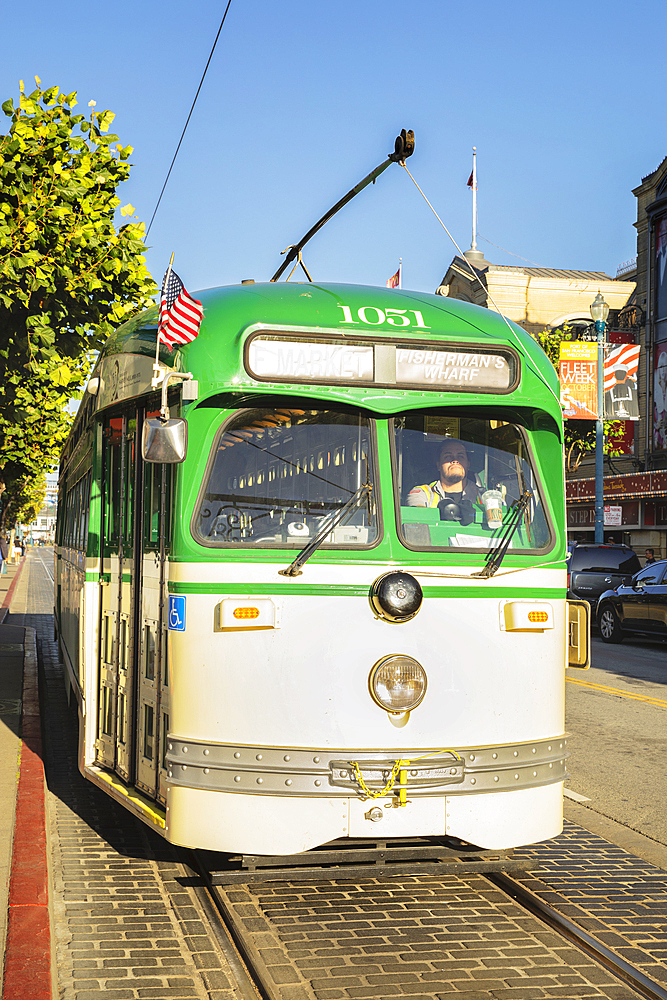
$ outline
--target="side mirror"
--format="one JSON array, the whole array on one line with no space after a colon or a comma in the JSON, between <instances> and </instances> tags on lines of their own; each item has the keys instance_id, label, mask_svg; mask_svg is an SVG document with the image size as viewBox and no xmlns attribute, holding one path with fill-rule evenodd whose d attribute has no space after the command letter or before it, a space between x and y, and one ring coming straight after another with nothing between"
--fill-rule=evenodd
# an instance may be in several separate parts
<instances>
[{"instance_id":1,"label":"side mirror","mask_svg":"<svg viewBox=\"0 0 667 1000\"><path fill-rule=\"evenodd\" d=\"M588 670L590 667L590 605L586 601L567 600L567 609L568 639L566 667Z\"/></svg>"},{"instance_id":2,"label":"side mirror","mask_svg":"<svg viewBox=\"0 0 667 1000\"><path fill-rule=\"evenodd\" d=\"M187 452L187 422L181 418L172 418L165 420L157 418L150 418L144 422L142 434L142 456L145 462L161 464L174 464L184 462Z\"/></svg>"}]
</instances>

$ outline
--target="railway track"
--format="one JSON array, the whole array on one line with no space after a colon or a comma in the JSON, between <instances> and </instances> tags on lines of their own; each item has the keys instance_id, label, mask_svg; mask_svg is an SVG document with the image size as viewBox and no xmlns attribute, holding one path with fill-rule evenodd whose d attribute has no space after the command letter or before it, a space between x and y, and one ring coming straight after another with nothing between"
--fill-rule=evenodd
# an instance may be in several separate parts
<instances>
[{"instance_id":1,"label":"railway track","mask_svg":"<svg viewBox=\"0 0 667 1000\"><path fill-rule=\"evenodd\" d=\"M283 995L273 979L255 943L247 932L226 891L224 874L211 868L205 855L199 852L188 854L187 865L201 877L197 891L216 938L237 978L238 987L243 1000L282 1000ZM667 1000L667 989L561 913L545 902L505 871L478 871L482 865L473 863L469 870L472 874L479 875L554 932L569 945L576 948L639 997L649 1000ZM364 878L378 879L386 875L401 876L406 873L386 866L366 865ZM265 882L279 877L283 885L292 878L290 870L280 873L278 868L260 880ZM350 880L357 881L362 877L356 867L347 877L332 880L343 885ZM413 875L432 874L413 864L410 869ZM226 886L232 890L243 885L242 878L236 878ZM307 879L302 876L295 885L296 892ZM429 992L429 982L423 982L424 995ZM444 863L439 870L444 875L448 866ZM443 967L444 979L447 975L446 961ZM318 878L326 880L327 876L323 871ZM525 986L530 986L531 980L527 977ZM574 990L571 997L578 996Z\"/></svg>"},{"instance_id":2,"label":"railway track","mask_svg":"<svg viewBox=\"0 0 667 1000\"><path fill-rule=\"evenodd\" d=\"M667 989L646 975L639 969L627 962L604 944L571 921L556 909L550 906L529 890L503 873L485 876L494 884L523 907L559 933L564 938L610 972L646 1000L667 1000Z\"/></svg>"}]
</instances>

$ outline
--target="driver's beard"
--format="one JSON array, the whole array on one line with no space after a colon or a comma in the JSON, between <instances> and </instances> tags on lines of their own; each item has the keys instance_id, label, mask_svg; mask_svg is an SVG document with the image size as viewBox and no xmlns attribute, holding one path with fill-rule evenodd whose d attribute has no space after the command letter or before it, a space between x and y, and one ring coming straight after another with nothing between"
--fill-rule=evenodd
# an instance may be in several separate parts
<instances>
[{"instance_id":1,"label":"driver's beard","mask_svg":"<svg viewBox=\"0 0 667 1000\"><path fill-rule=\"evenodd\" d=\"M462 492L464 488L465 476L453 478L449 477L441 477L441 484L446 492Z\"/></svg>"}]
</instances>

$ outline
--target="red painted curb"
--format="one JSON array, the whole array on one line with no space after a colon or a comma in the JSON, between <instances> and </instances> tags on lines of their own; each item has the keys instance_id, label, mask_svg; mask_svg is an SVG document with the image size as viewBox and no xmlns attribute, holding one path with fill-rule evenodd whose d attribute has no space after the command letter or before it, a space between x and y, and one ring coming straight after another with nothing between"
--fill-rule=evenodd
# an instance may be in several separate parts
<instances>
[{"instance_id":1,"label":"red painted curb","mask_svg":"<svg viewBox=\"0 0 667 1000\"><path fill-rule=\"evenodd\" d=\"M50 932L48 911L45 906L34 906L10 907L8 915L7 938L3 992L3 1000L52 1000L50 961Z\"/></svg>"},{"instance_id":2,"label":"red painted curb","mask_svg":"<svg viewBox=\"0 0 667 1000\"><path fill-rule=\"evenodd\" d=\"M35 752L24 742L21 751L20 777L18 786L9 898L9 908L40 905L44 907L48 906L48 889L45 820L44 781L42 762Z\"/></svg>"},{"instance_id":3,"label":"red painted curb","mask_svg":"<svg viewBox=\"0 0 667 1000\"><path fill-rule=\"evenodd\" d=\"M26 648L24 655L23 696L21 750L12 857L2 1000L52 1000L50 920L48 905L48 864L47 851L45 785L40 724L37 661L34 653Z\"/></svg>"},{"instance_id":4,"label":"red painted curb","mask_svg":"<svg viewBox=\"0 0 667 1000\"><path fill-rule=\"evenodd\" d=\"M12 595L21 574L25 562L26 556L22 557L22 558L17 571L8 589L2 604L1 607L4 608L9 607Z\"/></svg>"}]
</instances>

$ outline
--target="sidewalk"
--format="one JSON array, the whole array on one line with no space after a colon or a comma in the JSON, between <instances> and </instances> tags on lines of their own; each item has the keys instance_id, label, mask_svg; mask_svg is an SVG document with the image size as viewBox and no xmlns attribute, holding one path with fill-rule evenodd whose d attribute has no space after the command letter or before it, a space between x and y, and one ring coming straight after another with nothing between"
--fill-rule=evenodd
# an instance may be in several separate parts
<instances>
[{"instance_id":1,"label":"sidewalk","mask_svg":"<svg viewBox=\"0 0 667 1000\"><path fill-rule=\"evenodd\" d=\"M51 1000L50 939L45 811L45 793L37 683L37 655L34 629L4 622L25 568L25 558L17 564L6 563L6 573L0 575L0 970L3 1000Z\"/></svg>"},{"instance_id":2,"label":"sidewalk","mask_svg":"<svg viewBox=\"0 0 667 1000\"><path fill-rule=\"evenodd\" d=\"M0 625L3 623L9 611L10 600L20 575L20 571L25 563L25 557L17 563L12 563L8 561L4 561L3 565L4 571L0 576ZM2 697L2 693L0 689L0 697Z\"/></svg>"}]
</instances>

